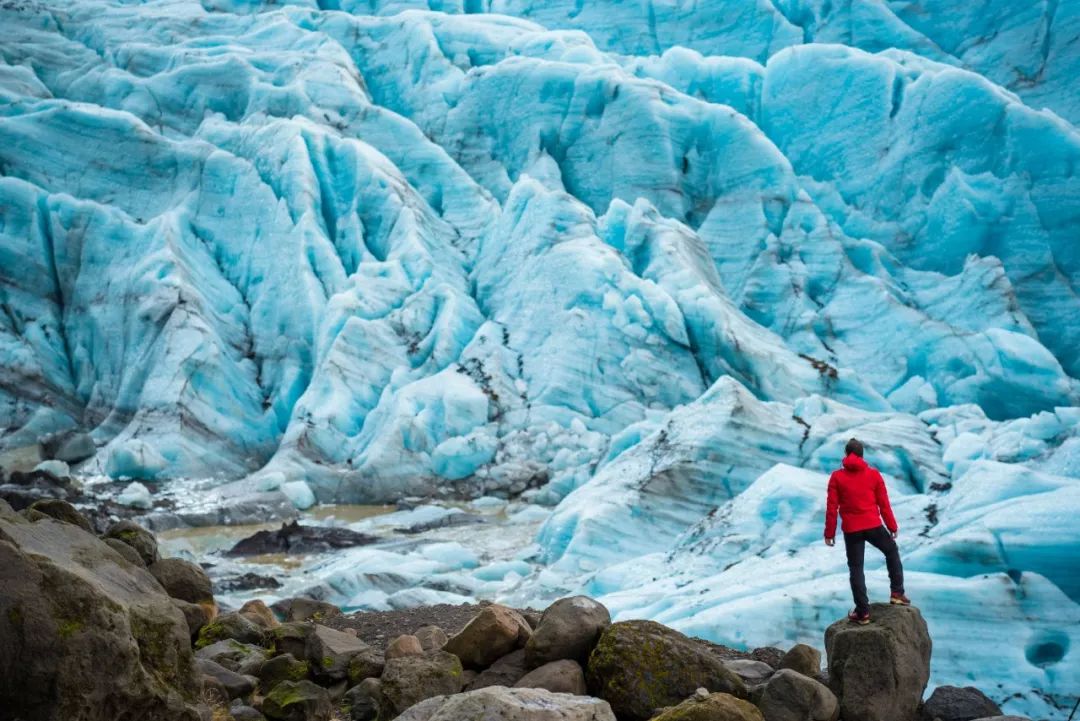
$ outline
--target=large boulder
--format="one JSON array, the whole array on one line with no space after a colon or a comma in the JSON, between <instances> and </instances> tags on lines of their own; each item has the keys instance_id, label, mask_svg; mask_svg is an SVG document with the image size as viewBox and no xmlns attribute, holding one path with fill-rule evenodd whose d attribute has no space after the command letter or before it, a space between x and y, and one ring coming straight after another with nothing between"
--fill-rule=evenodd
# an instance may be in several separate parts
<instances>
[{"instance_id":1,"label":"large boulder","mask_svg":"<svg viewBox=\"0 0 1080 721\"><path fill-rule=\"evenodd\" d=\"M347 717L348 721L376 721L379 710L379 700L381 696L380 682L374 678L370 678L352 687L346 692L342 700L341 707Z\"/></svg>"},{"instance_id":2,"label":"large boulder","mask_svg":"<svg viewBox=\"0 0 1080 721\"><path fill-rule=\"evenodd\" d=\"M465 667L479 669L485 668L514 649L524 647L531 636L532 630L525 619L515 610L501 605L494 604L484 608L457 634L449 639L443 649L459 657Z\"/></svg>"},{"instance_id":3,"label":"large boulder","mask_svg":"<svg viewBox=\"0 0 1080 721\"><path fill-rule=\"evenodd\" d=\"M238 612L241 615L266 629L272 629L278 627L280 624L276 617L268 606L263 601L256 599L245 602Z\"/></svg>"},{"instance_id":4,"label":"large boulder","mask_svg":"<svg viewBox=\"0 0 1080 721\"><path fill-rule=\"evenodd\" d=\"M425 650L422 645L420 639L413 635L400 635L390 642L387 646L384 655L386 660L399 657L413 655L418 656L424 654Z\"/></svg>"},{"instance_id":5,"label":"large boulder","mask_svg":"<svg viewBox=\"0 0 1080 721\"><path fill-rule=\"evenodd\" d=\"M198 635L202 629L211 619L214 614L215 608L187 602L176 598L172 598L173 605L181 611L185 618L190 636L193 642L197 639Z\"/></svg>"},{"instance_id":6,"label":"large boulder","mask_svg":"<svg viewBox=\"0 0 1080 721\"><path fill-rule=\"evenodd\" d=\"M742 680L732 672L702 643L655 622L635 620L612 624L603 633L588 661L587 678L590 692L608 701L619 718L625 721L644 721L652 717L654 710L679 703L700 688L715 692L722 692L745 698L746 690Z\"/></svg>"},{"instance_id":7,"label":"large boulder","mask_svg":"<svg viewBox=\"0 0 1080 721\"><path fill-rule=\"evenodd\" d=\"M256 675L258 670L266 660L266 650L258 646L243 643L230 639L225 639L199 649L195 653L196 658L212 660L228 669L242 673Z\"/></svg>"},{"instance_id":8,"label":"large boulder","mask_svg":"<svg viewBox=\"0 0 1080 721\"><path fill-rule=\"evenodd\" d=\"M114 524L106 530L104 537L118 540L132 547L139 555L145 565L149 566L159 560L158 544L153 534L148 530L128 519Z\"/></svg>"},{"instance_id":9,"label":"large boulder","mask_svg":"<svg viewBox=\"0 0 1080 721\"><path fill-rule=\"evenodd\" d=\"M268 645L269 639L266 629L238 613L233 612L218 616L207 624L200 630L195 645L198 650L223 640L232 640L245 644L260 646Z\"/></svg>"},{"instance_id":10,"label":"large boulder","mask_svg":"<svg viewBox=\"0 0 1080 721\"><path fill-rule=\"evenodd\" d=\"M558 600L544 611L536 629L525 646L527 667L534 668L553 661L569 659L585 663L603 631L611 624L610 613L603 605L585 596L577 596Z\"/></svg>"},{"instance_id":11,"label":"large boulder","mask_svg":"<svg viewBox=\"0 0 1080 721\"><path fill-rule=\"evenodd\" d=\"M442 649L448 641L448 636L442 628L434 625L428 625L420 628L413 634L420 642L421 646L424 651L432 651Z\"/></svg>"},{"instance_id":12,"label":"large boulder","mask_svg":"<svg viewBox=\"0 0 1080 721\"><path fill-rule=\"evenodd\" d=\"M525 663L525 649L518 649L499 659L488 668L481 672L468 683L467 689L471 691L493 686L513 686L528 672Z\"/></svg>"},{"instance_id":13,"label":"large boulder","mask_svg":"<svg viewBox=\"0 0 1080 721\"><path fill-rule=\"evenodd\" d=\"M171 597L191 603L214 607L214 600L210 578L200 566L180 558L163 558L149 565L148 569Z\"/></svg>"},{"instance_id":14,"label":"large boulder","mask_svg":"<svg viewBox=\"0 0 1080 721\"><path fill-rule=\"evenodd\" d=\"M762 714L755 706L748 702L725 693L710 694L703 691L694 694L692 697L673 707L668 708L653 718L653 721L762 721Z\"/></svg>"},{"instance_id":15,"label":"large boulder","mask_svg":"<svg viewBox=\"0 0 1080 721\"><path fill-rule=\"evenodd\" d=\"M805 644L797 644L784 654L779 664L778 669L790 669L808 677L815 678L821 675L821 653L816 649Z\"/></svg>"},{"instance_id":16,"label":"large boulder","mask_svg":"<svg viewBox=\"0 0 1080 721\"><path fill-rule=\"evenodd\" d=\"M554 692L581 695L587 695L587 688L583 670L577 661L565 659L545 664L531 671L516 682L515 686L523 688L539 688Z\"/></svg>"},{"instance_id":17,"label":"large boulder","mask_svg":"<svg viewBox=\"0 0 1080 721\"><path fill-rule=\"evenodd\" d=\"M342 615L341 609L330 603L305 597L296 597L283 600L273 604L272 608L282 616L286 622L298 622L311 621L320 622L330 618Z\"/></svg>"},{"instance_id":18,"label":"large boulder","mask_svg":"<svg viewBox=\"0 0 1080 721\"><path fill-rule=\"evenodd\" d=\"M841 717L863 721L916 721L920 703L929 678L932 645L925 621L916 607L873 603L870 610L872 621L869 625L856 625L845 619L832 624L826 631L825 638L830 688L841 701Z\"/></svg>"},{"instance_id":19,"label":"large boulder","mask_svg":"<svg viewBox=\"0 0 1080 721\"><path fill-rule=\"evenodd\" d=\"M100 539L75 525L47 518L31 524L0 501L0 680L0 706L5 717L46 721L76 719L83 721L195 721L198 717L194 706L200 689L184 618L148 572L124 561Z\"/></svg>"},{"instance_id":20,"label":"large boulder","mask_svg":"<svg viewBox=\"0 0 1080 721\"><path fill-rule=\"evenodd\" d=\"M297 658L307 659L307 639L314 631L314 624L301 622L286 622L270 630L269 634L276 654L290 654Z\"/></svg>"},{"instance_id":21,"label":"large boulder","mask_svg":"<svg viewBox=\"0 0 1080 721\"><path fill-rule=\"evenodd\" d=\"M1000 716L1003 712L996 703L976 688L970 687L941 686L936 688L923 705L921 711L921 716L924 721L973 721L980 718Z\"/></svg>"},{"instance_id":22,"label":"large boulder","mask_svg":"<svg viewBox=\"0 0 1080 721\"><path fill-rule=\"evenodd\" d=\"M740 677L745 685L749 686L762 684L768 681L776 671L771 666L764 662L751 659L730 659L723 662L724 666Z\"/></svg>"},{"instance_id":23,"label":"large boulder","mask_svg":"<svg viewBox=\"0 0 1080 721\"><path fill-rule=\"evenodd\" d=\"M391 659L386 662L380 681L381 693L379 716L380 721L387 721L396 717L404 711L419 702L436 696L456 694L463 689L463 670L459 657L445 651L437 651L425 656L407 656Z\"/></svg>"},{"instance_id":24,"label":"large boulder","mask_svg":"<svg viewBox=\"0 0 1080 721\"><path fill-rule=\"evenodd\" d=\"M609 705L604 701L594 698L555 693L540 689L490 687L452 696L441 696L429 699L414 706L399 717L399 721L462 721L466 719L482 719L486 721L616 721Z\"/></svg>"},{"instance_id":25,"label":"large boulder","mask_svg":"<svg viewBox=\"0 0 1080 721\"><path fill-rule=\"evenodd\" d=\"M284 681L278 684L264 697L260 709L265 716L273 721L330 721L333 713L333 705L326 690L308 680L294 681Z\"/></svg>"},{"instance_id":26,"label":"large boulder","mask_svg":"<svg viewBox=\"0 0 1080 721\"><path fill-rule=\"evenodd\" d=\"M347 678L351 662L355 656L378 656L375 650L355 636L317 624L306 640L306 658L310 663L313 677L327 685Z\"/></svg>"},{"instance_id":27,"label":"large boulder","mask_svg":"<svg viewBox=\"0 0 1080 721\"><path fill-rule=\"evenodd\" d=\"M822 683L790 669L781 669L769 679L758 705L764 716L766 721L836 721L839 715L839 704L835 695Z\"/></svg>"},{"instance_id":28,"label":"large boulder","mask_svg":"<svg viewBox=\"0 0 1080 721\"><path fill-rule=\"evenodd\" d=\"M283 654L272 658L262 664L258 673L259 687L263 695L273 688L282 681L299 681L307 678L310 671L309 663L305 660L298 660L290 654Z\"/></svg>"},{"instance_id":29,"label":"large boulder","mask_svg":"<svg viewBox=\"0 0 1080 721\"><path fill-rule=\"evenodd\" d=\"M93 533L93 528L89 520L70 503L64 500L50 498L36 501L28 507L30 511L36 511L52 518L78 526L89 533Z\"/></svg>"},{"instance_id":30,"label":"large boulder","mask_svg":"<svg viewBox=\"0 0 1080 721\"><path fill-rule=\"evenodd\" d=\"M220 683L230 700L250 695L255 689L256 681L254 677L240 674L221 665L209 659L196 659L196 666L202 674L213 678Z\"/></svg>"}]
</instances>

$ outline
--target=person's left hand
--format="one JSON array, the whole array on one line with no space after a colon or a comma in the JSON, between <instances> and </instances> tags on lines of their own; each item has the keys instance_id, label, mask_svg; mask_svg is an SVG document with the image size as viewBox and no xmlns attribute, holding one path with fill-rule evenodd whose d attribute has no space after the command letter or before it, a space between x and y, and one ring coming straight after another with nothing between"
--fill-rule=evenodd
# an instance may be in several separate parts
<instances>
[{"instance_id":1,"label":"person's left hand","mask_svg":"<svg viewBox=\"0 0 1080 721\"><path fill-rule=\"evenodd\" d=\"M835 545L835 538L825 538L825 542L827 546L832 547Z\"/></svg>"}]
</instances>

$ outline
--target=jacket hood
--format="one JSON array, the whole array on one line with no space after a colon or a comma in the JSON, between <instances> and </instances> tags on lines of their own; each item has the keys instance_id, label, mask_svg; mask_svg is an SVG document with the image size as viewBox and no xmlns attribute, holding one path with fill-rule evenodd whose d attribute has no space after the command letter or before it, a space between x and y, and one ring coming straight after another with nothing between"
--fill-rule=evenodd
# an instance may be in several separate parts
<instances>
[{"instance_id":1,"label":"jacket hood","mask_svg":"<svg viewBox=\"0 0 1080 721\"><path fill-rule=\"evenodd\" d=\"M863 470L867 468L867 463L863 458L853 454L848 454L843 460L842 465L846 470L854 472Z\"/></svg>"}]
</instances>

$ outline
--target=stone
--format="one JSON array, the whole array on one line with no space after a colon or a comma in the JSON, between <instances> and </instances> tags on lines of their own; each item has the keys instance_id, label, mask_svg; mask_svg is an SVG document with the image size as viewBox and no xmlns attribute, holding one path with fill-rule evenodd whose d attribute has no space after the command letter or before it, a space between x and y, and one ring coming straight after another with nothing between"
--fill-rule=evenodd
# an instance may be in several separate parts
<instances>
[{"instance_id":1,"label":"stone","mask_svg":"<svg viewBox=\"0 0 1080 721\"><path fill-rule=\"evenodd\" d=\"M314 624L302 622L286 622L270 630L269 634L272 640L275 654L290 654L299 659L307 659L307 639L314 630Z\"/></svg>"},{"instance_id":2,"label":"stone","mask_svg":"<svg viewBox=\"0 0 1080 721\"><path fill-rule=\"evenodd\" d=\"M284 524L276 531L262 530L237 542L226 554L231 556L274 554L282 553L297 554L321 553L369 544L377 540L376 537L339 527L302 525L296 521Z\"/></svg>"},{"instance_id":3,"label":"stone","mask_svg":"<svg viewBox=\"0 0 1080 721\"><path fill-rule=\"evenodd\" d=\"M103 541L78 526L49 518L30 524L0 500L0 680L0 708L6 718L95 721L148 718L158 721L195 721L200 684L183 616L147 571L122 561Z\"/></svg>"},{"instance_id":4,"label":"stone","mask_svg":"<svg viewBox=\"0 0 1080 721\"><path fill-rule=\"evenodd\" d=\"M265 716L254 708L239 702L235 702L229 708L229 714L234 721L266 721Z\"/></svg>"},{"instance_id":5,"label":"stone","mask_svg":"<svg viewBox=\"0 0 1080 721\"><path fill-rule=\"evenodd\" d=\"M132 521L125 520L114 524L107 529L104 535L105 538L113 538L125 543L133 548L139 555L147 567L159 560L157 541L151 532Z\"/></svg>"},{"instance_id":6,"label":"stone","mask_svg":"<svg viewBox=\"0 0 1080 721\"><path fill-rule=\"evenodd\" d=\"M372 652L371 646L354 636L316 623L312 632L307 636L306 649L306 657L311 665L311 674L317 680L325 684L347 679L351 660L354 656Z\"/></svg>"},{"instance_id":7,"label":"stone","mask_svg":"<svg viewBox=\"0 0 1080 721\"><path fill-rule=\"evenodd\" d=\"M408 656L387 660L380 681L381 696L379 720L384 721L394 718L413 705L426 699L442 695L456 694L462 690L462 664L456 655L443 651L436 651L426 656Z\"/></svg>"},{"instance_id":8,"label":"stone","mask_svg":"<svg viewBox=\"0 0 1080 721\"><path fill-rule=\"evenodd\" d=\"M193 642L197 638L199 633L202 629L212 618L212 609L203 605L191 603L179 599L171 598L174 607L179 609L184 616L190 636Z\"/></svg>"},{"instance_id":9,"label":"stone","mask_svg":"<svg viewBox=\"0 0 1080 721\"><path fill-rule=\"evenodd\" d=\"M830 688L840 700L842 718L864 721L915 721L929 676L932 643L924 620L916 607L872 603L870 611L872 622L864 626L853 624L845 618L832 624L826 631L825 638Z\"/></svg>"},{"instance_id":10,"label":"stone","mask_svg":"<svg viewBox=\"0 0 1080 721\"><path fill-rule=\"evenodd\" d=\"M207 574L200 566L180 558L163 558L149 565L148 569L170 596L190 603L203 604L213 607L214 601L211 582Z\"/></svg>"},{"instance_id":11,"label":"stone","mask_svg":"<svg viewBox=\"0 0 1080 721\"><path fill-rule=\"evenodd\" d=\"M250 572L246 572L237 576L213 580L215 591L224 593L262 589L274 590L281 587L281 582L273 576L263 575Z\"/></svg>"},{"instance_id":12,"label":"stone","mask_svg":"<svg viewBox=\"0 0 1080 721\"><path fill-rule=\"evenodd\" d=\"M790 669L810 678L818 678L821 673L821 652L807 644L796 644L782 657L778 669Z\"/></svg>"},{"instance_id":13,"label":"stone","mask_svg":"<svg viewBox=\"0 0 1080 721\"><path fill-rule=\"evenodd\" d=\"M775 673L765 686L761 699L758 705L764 716L766 721L836 721L839 715L839 704L837 698L824 684L791 669L781 669Z\"/></svg>"},{"instance_id":14,"label":"stone","mask_svg":"<svg viewBox=\"0 0 1080 721\"><path fill-rule=\"evenodd\" d=\"M201 693L200 697L202 701L214 708L224 708L229 702L229 696L228 691L225 687L219 680L212 676L206 675L201 675Z\"/></svg>"},{"instance_id":15,"label":"stone","mask_svg":"<svg viewBox=\"0 0 1080 721\"><path fill-rule=\"evenodd\" d=\"M369 678L381 676L384 669L384 656L371 648L352 657L349 663L348 672L349 683L355 685Z\"/></svg>"},{"instance_id":16,"label":"stone","mask_svg":"<svg viewBox=\"0 0 1080 721\"><path fill-rule=\"evenodd\" d=\"M200 672L205 676L209 676L221 683L228 695L228 700L247 696L253 692L257 682L253 677L242 675L224 667L211 659L196 659L196 664Z\"/></svg>"},{"instance_id":17,"label":"stone","mask_svg":"<svg viewBox=\"0 0 1080 721\"><path fill-rule=\"evenodd\" d=\"M103 538L104 543L115 551L126 561L131 564L141 568L147 568L146 563L135 548L120 540L115 538Z\"/></svg>"},{"instance_id":18,"label":"stone","mask_svg":"<svg viewBox=\"0 0 1080 721\"><path fill-rule=\"evenodd\" d=\"M89 520L70 503L59 499L43 499L34 502L29 508L60 521L76 525L89 533L93 533L93 528Z\"/></svg>"},{"instance_id":19,"label":"stone","mask_svg":"<svg viewBox=\"0 0 1080 721\"><path fill-rule=\"evenodd\" d=\"M205 625L200 631L195 644L197 650L223 640L234 640L241 643L259 646L264 646L268 644L267 630L236 612L220 615Z\"/></svg>"},{"instance_id":20,"label":"stone","mask_svg":"<svg viewBox=\"0 0 1080 721\"><path fill-rule=\"evenodd\" d=\"M566 659L562 659L545 664L529 672L516 683L514 687L529 688L539 688L558 693L564 693L578 695L587 695L587 689L583 669L577 661Z\"/></svg>"},{"instance_id":21,"label":"stone","mask_svg":"<svg viewBox=\"0 0 1080 721\"><path fill-rule=\"evenodd\" d=\"M384 654L385 660L406 656L416 656L423 655L425 650L422 646L420 641L416 636L410 635L400 635L388 644Z\"/></svg>"},{"instance_id":22,"label":"stone","mask_svg":"<svg viewBox=\"0 0 1080 721\"><path fill-rule=\"evenodd\" d=\"M299 681L308 678L310 671L310 664L305 660L299 660L290 654L284 654L267 659L262 665L258 673L259 690L264 694L268 692L282 681Z\"/></svg>"},{"instance_id":23,"label":"stone","mask_svg":"<svg viewBox=\"0 0 1080 721\"><path fill-rule=\"evenodd\" d=\"M342 701L341 707L347 713L349 721L374 721L378 718L380 701L382 697L381 688L381 682L376 678L368 678L347 691Z\"/></svg>"},{"instance_id":24,"label":"stone","mask_svg":"<svg viewBox=\"0 0 1080 721\"><path fill-rule=\"evenodd\" d=\"M654 710L679 703L701 687L713 692L721 691L744 699L748 693L740 677L725 667L707 645L655 622L635 620L616 623L606 628L589 658L587 676L590 692L608 701L616 715L623 721L644 721L652 717Z\"/></svg>"},{"instance_id":25,"label":"stone","mask_svg":"<svg viewBox=\"0 0 1080 721\"><path fill-rule=\"evenodd\" d=\"M658 715L651 721L764 721L761 712L753 704L725 693L708 693L695 692L691 697L675 706L666 709Z\"/></svg>"},{"instance_id":26,"label":"stone","mask_svg":"<svg viewBox=\"0 0 1080 721\"><path fill-rule=\"evenodd\" d=\"M601 604L585 596L577 596L558 600L545 610L536 629L525 646L527 667L534 668L556 660L569 659L585 663L601 634L611 623L609 610Z\"/></svg>"},{"instance_id":27,"label":"stone","mask_svg":"<svg viewBox=\"0 0 1080 721\"><path fill-rule=\"evenodd\" d=\"M468 683L467 689L471 691L492 686L513 686L528 672L525 663L525 649L519 649L508 654L495 662L488 668L478 674L473 680Z\"/></svg>"},{"instance_id":28,"label":"stone","mask_svg":"<svg viewBox=\"0 0 1080 721\"><path fill-rule=\"evenodd\" d=\"M497 604L493 604L484 608L457 634L448 640L444 646L445 650L457 656L465 667L483 669L511 651L523 647L531 636L532 632L527 622L515 610Z\"/></svg>"},{"instance_id":29,"label":"stone","mask_svg":"<svg viewBox=\"0 0 1080 721\"><path fill-rule=\"evenodd\" d=\"M252 674L252 669L266 661L266 650L258 646L247 644L231 639L226 639L203 647L195 651L195 657L201 659L210 659L224 667L239 673Z\"/></svg>"},{"instance_id":30,"label":"stone","mask_svg":"<svg viewBox=\"0 0 1080 721\"><path fill-rule=\"evenodd\" d=\"M341 615L341 610L335 605L326 602L304 597L295 597L275 604L271 607L280 613L286 622L292 622L313 621L318 622Z\"/></svg>"},{"instance_id":31,"label":"stone","mask_svg":"<svg viewBox=\"0 0 1080 721\"><path fill-rule=\"evenodd\" d=\"M1002 710L996 703L976 688L972 687L938 686L923 705L920 716L925 721L972 721L979 718L1001 716Z\"/></svg>"},{"instance_id":32,"label":"stone","mask_svg":"<svg viewBox=\"0 0 1080 721\"><path fill-rule=\"evenodd\" d=\"M330 721L333 711L332 703L326 690L308 680L294 681L284 681L276 685L263 699L260 710L270 721Z\"/></svg>"},{"instance_id":33,"label":"stone","mask_svg":"<svg viewBox=\"0 0 1080 721\"><path fill-rule=\"evenodd\" d=\"M486 721L617 721L608 703L596 698L555 693L541 689L489 687L452 696L438 696L417 704L398 717L398 721L463 721L467 719L482 719Z\"/></svg>"},{"instance_id":34,"label":"stone","mask_svg":"<svg viewBox=\"0 0 1080 721\"><path fill-rule=\"evenodd\" d=\"M744 684L751 685L764 684L775 673L774 669L766 663L750 659L731 659L723 661L723 665L737 675L743 680Z\"/></svg>"},{"instance_id":35,"label":"stone","mask_svg":"<svg viewBox=\"0 0 1080 721\"><path fill-rule=\"evenodd\" d=\"M93 439L88 433L77 431L66 431L68 432L55 433L40 440L41 454L44 458L55 459L70 464L78 463L95 455L96 449Z\"/></svg>"},{"instance_id":36,"label":"stone","mask_svg":"<svg viewBox=\"0 0 1080 721\"><path fill-rule=\"evenodd\" d=\"M420 628L413 634L420 642L421 646L424 651L431 651L443 649L448 640L448 636L442 628L434 625L429 625Z\"/></svg>"},{"instance_id":37,"label":"stone","mask_svg":"<svg viewBox=\"0 0 1080 721\"><path fill-rule=\"evenodd\" d=\"M239 613L249 620L254 622L266 629L272 629L277 627L281 624L267 605L263 601L256 599L247 601L240 609Z\"/></svg>"}]
</instances>

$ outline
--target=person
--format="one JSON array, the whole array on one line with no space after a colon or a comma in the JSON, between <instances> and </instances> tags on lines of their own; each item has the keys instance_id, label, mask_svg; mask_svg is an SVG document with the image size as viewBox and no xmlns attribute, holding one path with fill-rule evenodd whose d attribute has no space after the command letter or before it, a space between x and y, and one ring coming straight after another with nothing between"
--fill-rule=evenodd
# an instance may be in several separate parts
<instances>
[{"instance_id":1,"label":"person","mask_svg":"<svg viewBox=\"0 0 1080 721\"><path fill-rule=\"evenodd\" d=\"M832 472L828 484L826 518L824 537L828 546L834 546L838 512L841 519L855 609L848 616L850 621L863 625L870 623L870 611L863 569L865 544L869 543L885 555L891 589L890 604L911 605L904 591L903 572L898 547L895 541L898 531L897 523L892 511L884 481L879 471L868 465L863 458L865 446L857 439L851 438L846 445L842 468Z\"/></svg>"}]
</instances>

